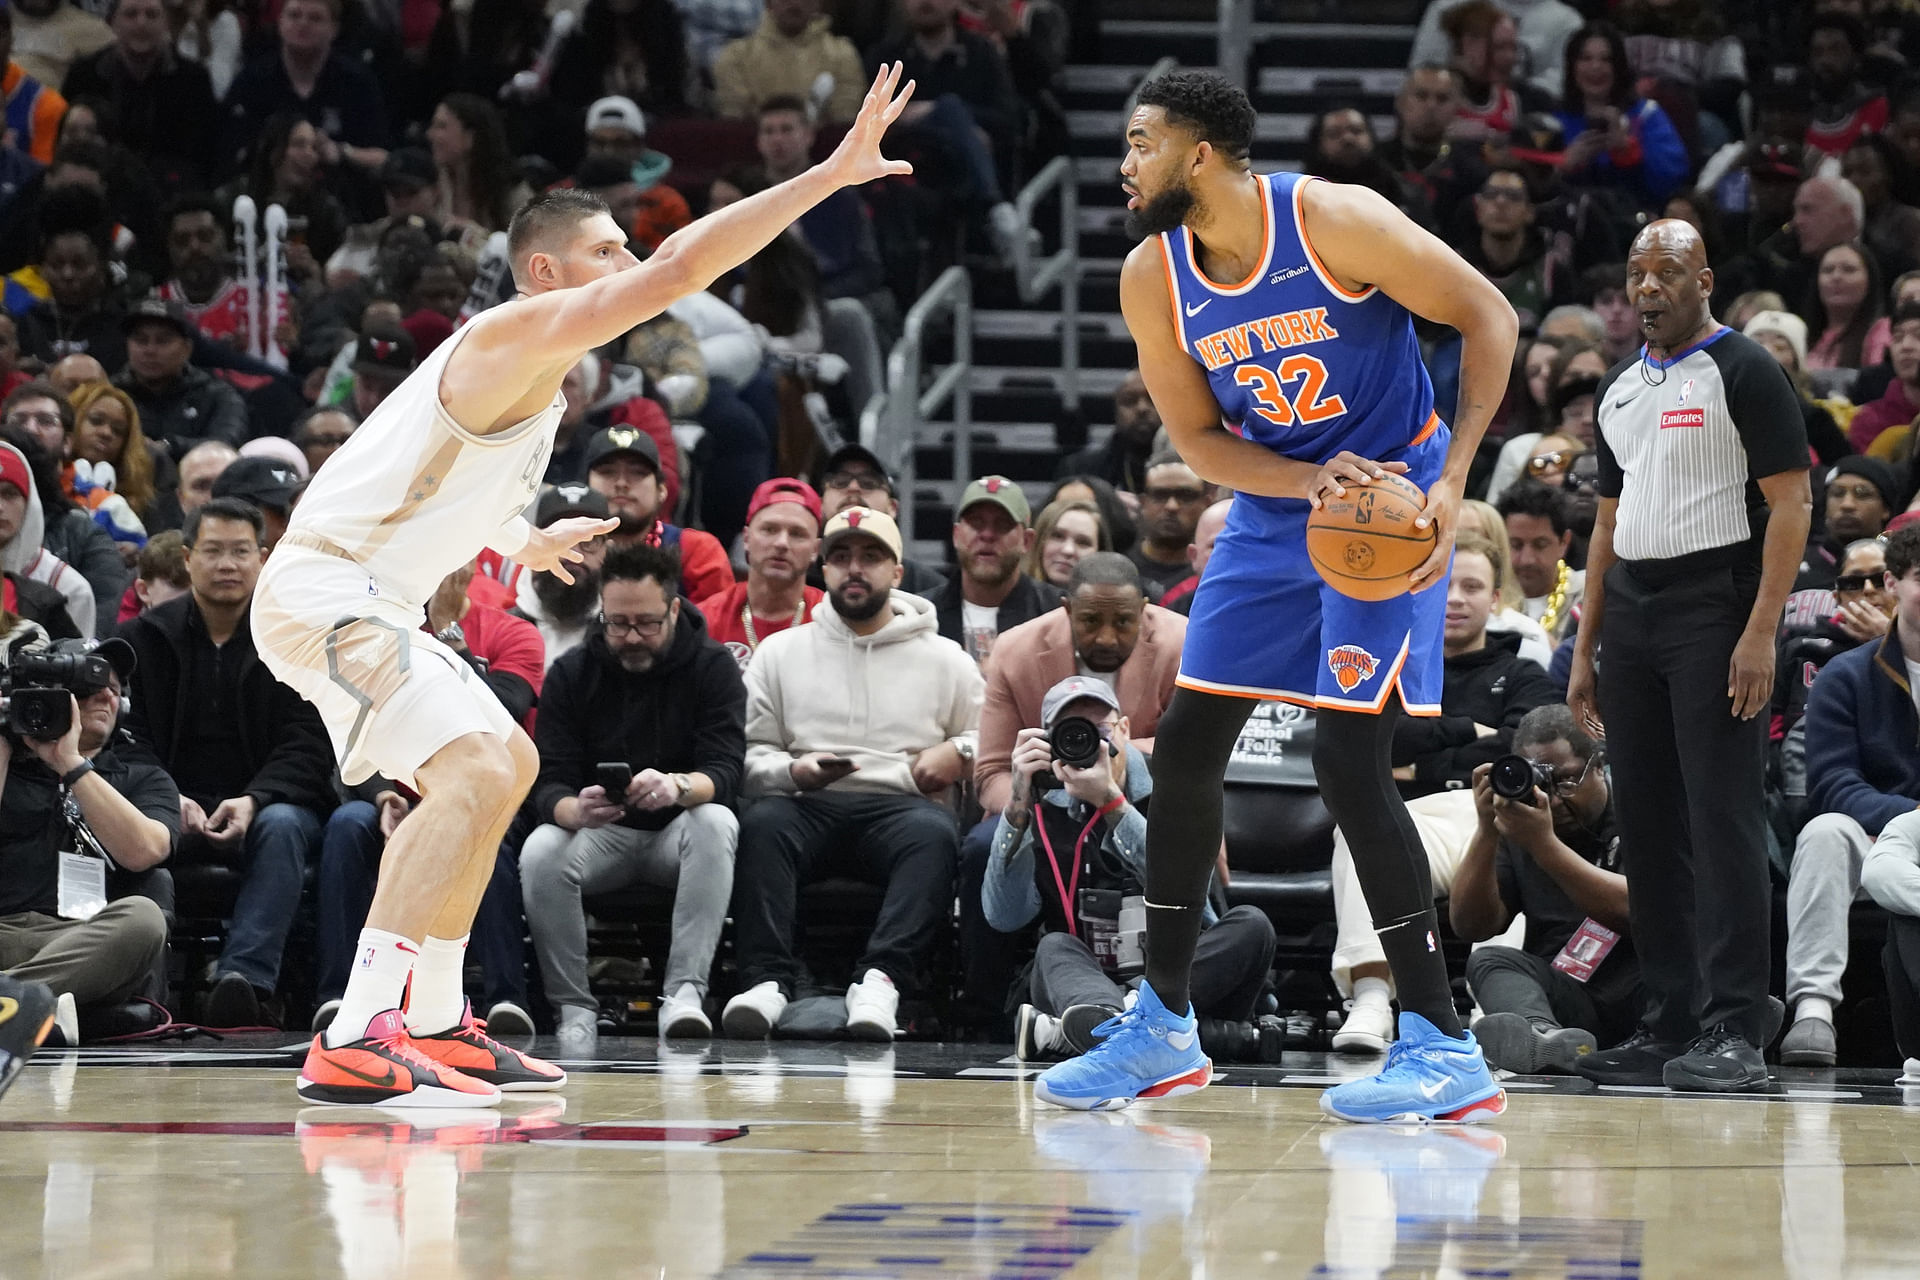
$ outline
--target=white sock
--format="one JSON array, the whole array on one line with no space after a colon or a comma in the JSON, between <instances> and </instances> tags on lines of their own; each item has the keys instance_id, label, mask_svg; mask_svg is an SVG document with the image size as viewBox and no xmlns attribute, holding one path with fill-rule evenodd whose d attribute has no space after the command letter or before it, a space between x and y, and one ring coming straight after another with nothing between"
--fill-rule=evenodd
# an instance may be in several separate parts
<instances>
[{"instance_id":1,"label":"white sock","mask_svg":"<svg viewBox=\"0 0 1920 1280\"><path fill-rule=\"evenodd\" d=\"M1822 1021L1831 1025L1833 1020L1833 1005L1831 1001L1818 997L1804 997L1796 1003L1795 1020L1813 1019Z\"/></svg>"},{"instance_id":2,"label":"white sock","mask_svg":"<svg viewBox=\"0 0 1920 1280\"><path fill-rule=\"evenodd\" d=\"M402 936L367 927L361 932L355 960L336 1015L324 1035L324 1044L333 1048L365 1037L369 1021L386 1011L398 1009L408 977L420 955L420 945Z\"/></svg>"},{"instance_id":3,"label":"white sock","mask_svg":"<svg viewBox=\"0 0 1920 1280\"><path fill-rule=\"evenodd\" d=\"M1392 991L1388 979L1373 977L1361 977L1353 980L1353 1000L1356 1008L1365 1005L1372 1005L1382 1009L1390 1008Z\"/></svg>"},{"instance_id":4,"label":"white sock","mask_svg":"<svg viewBox=\"0 0 1920 1280\"><path fill-rule=\"evenodd\" d=\"M446 1031L460 1022L465 1006L463 979L465 954L470 934L453 940L428 937L424 942L413 973L412 985L405 1014L408 1031L429 1034Z\"/></svg>"}]
</instances>

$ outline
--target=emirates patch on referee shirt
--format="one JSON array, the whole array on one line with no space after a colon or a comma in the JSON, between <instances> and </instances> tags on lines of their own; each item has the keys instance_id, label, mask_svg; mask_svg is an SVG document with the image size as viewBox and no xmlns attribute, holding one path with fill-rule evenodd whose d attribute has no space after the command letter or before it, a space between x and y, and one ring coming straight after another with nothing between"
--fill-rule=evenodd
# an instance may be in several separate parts
<instances>
[{"instance_id":1,"label":"emirates patch on referee shirt","mask_svg":"<svg viewBox=\"0 0 1920 1280\"><path fill-rule=\"evenodd\" d=\"M1682 409L1665 410L1661 413L1659 425L1661 429L1682 428L1703 428L1706 424L1706 412L1704 408Z\"/></svg>"}]
</instances>

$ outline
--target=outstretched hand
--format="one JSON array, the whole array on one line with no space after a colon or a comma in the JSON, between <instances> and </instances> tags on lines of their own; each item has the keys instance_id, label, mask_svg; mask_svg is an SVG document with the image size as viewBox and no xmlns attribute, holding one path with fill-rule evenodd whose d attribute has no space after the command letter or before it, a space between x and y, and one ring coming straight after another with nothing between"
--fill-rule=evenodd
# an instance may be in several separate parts
<instances>
[{"instance_id":1,"label":"outstretched hand","mask_svg":"<svg viewBox=\"0 0 1920 1280\"><path fill-rule=\"evenodd\" d=\"M533 529L525 547L511 558L530 570L549 572L567 584L572 584L575 580L567 565L581 563L585 555L579 548L581 544L614 532L620 525L615 519L598 520L587 517L573 517L557 521L549 527Z\"/></svg>"},{"instance_id":2,"label":"outstretched hand","mask_svg":"<svg viewBox=\"0 0 1920 1280\"><path fill-rule=\"evenodd\" d=\"M909 79L903 89L898 88L904 65L897 61L880 69L853 124L825 164L844 186L855 186L884 177L911 174L914 169L908 161L886 159L880 149L881 139L905 109L914 92L915 82Z\"/></svg>"}]
</instances>

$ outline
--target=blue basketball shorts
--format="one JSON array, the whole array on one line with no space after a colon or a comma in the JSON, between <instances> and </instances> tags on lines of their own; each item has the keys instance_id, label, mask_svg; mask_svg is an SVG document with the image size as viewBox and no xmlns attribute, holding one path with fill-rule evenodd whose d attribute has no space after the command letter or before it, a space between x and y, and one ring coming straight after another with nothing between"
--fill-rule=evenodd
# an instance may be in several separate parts
<instances>
[{"instance_id":1,"label":"blue basketball shorts","mask_svg":"<svg viewBox=\"0 0 1920 1280\"><path fill-rule=\"evenodd\" d=\"M1311 508L1305 500L1242 497L1236 499L1193 600L1177 684L1196 691L1282 701L1314 708L1381 712L1396 689L1409 714L1437 717L1442 696L1447 579L1443 577L1423 591L1373 603L1343 596L1322 579L1307 555L1304 532ZM1438 476L1410 475L1423 488Z\"/></svg>"}]
</instances>

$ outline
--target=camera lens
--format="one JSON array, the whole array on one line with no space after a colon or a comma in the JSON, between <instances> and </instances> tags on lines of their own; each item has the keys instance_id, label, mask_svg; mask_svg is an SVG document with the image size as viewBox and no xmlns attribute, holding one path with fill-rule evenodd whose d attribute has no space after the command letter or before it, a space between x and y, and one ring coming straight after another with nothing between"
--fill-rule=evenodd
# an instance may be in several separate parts
<instances>
[{"instance_id":1,"label":"camera lens","mask_svg":"<svg viewBox=\"0 0 1920 1280\"><path fill-rule=\"evenodd\" d=\"M1074 768L1087 768L1098 762L1102 740L1099 728L1091 721L1082 717L1067 717L1056 723L1049 736L1050 749L1055 759Z\"/></svg>"},{"instance_id":2,"label":"camera lens","mask_svg":"<svg viewBox=\"0 0 1920 1280\"><path fill-rule=\"evenodd\" d=\"M1533 762L1518 754L1510 754L1498 758L1490 765L1489 784L1496 795L1511 801L1533 804L1533 791L1539 780L1539 775Z\"/></svg>"}]
</instances>

